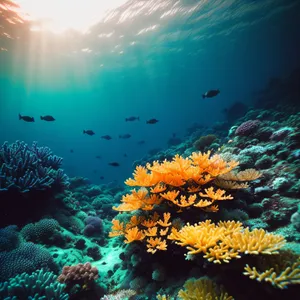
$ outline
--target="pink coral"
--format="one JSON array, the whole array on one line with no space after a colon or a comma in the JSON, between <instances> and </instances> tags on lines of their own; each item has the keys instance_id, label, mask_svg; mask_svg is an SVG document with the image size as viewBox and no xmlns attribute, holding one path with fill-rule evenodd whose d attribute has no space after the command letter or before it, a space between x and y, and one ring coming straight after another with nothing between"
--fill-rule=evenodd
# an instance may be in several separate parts
<instances>
[{"instance_id":1,"label":"pink coral","mask_svg":"<svg viewBox=\"0 0 300 300\"><path fill-rule=\"evenodd\" d=\"M250 120L243 123L236 129L235 134L235 135L242 136L247 136L252 133L256 130L260 123L260 121L258 120Z\"/></svg>"}]
</instances>

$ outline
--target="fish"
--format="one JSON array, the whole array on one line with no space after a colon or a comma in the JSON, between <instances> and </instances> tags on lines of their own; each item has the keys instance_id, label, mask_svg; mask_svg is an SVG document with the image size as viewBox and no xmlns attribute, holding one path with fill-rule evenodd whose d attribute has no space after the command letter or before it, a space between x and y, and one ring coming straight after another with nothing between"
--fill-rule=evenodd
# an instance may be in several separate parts
<instances>
[{"instance_id":1,"label":"fish","mask_svg":"<svg viewBox=\"0 0 300 300\"><path fill-rule=\"evenodd\" d=\"M145 141L143 140L137 142L138 145L142 145L145 144Z\"/></svg>"},{"instance_id":2,"label":"fish","mask_svg":"<svg viewBox=\"0 0 300 300\"><path fill-rule=\"evenodd\" d=\"M93 173L96 174L97 174L97 170L93 170Z\"/></svg>"},{"instance_id":3,"label":"fish","mask_svg":"<svg viewBox=\"0 0 300 300\"><path fill-rule=\"evenodd\" d=\"M74 150L72 149L70 149L70 153L74 153Z\"/></svg>"},{"instance_id":4,"label":"fish","mask_svg":"<svg viewBox=\"0 0 300 300\"><path fill-rule=\"evenodd\" d=\"M218 89L216 90L210 90L208 91L204 94L202 96L203 100L205 98L211 98L217 96L220 92L220 90Z\"/></svg>"},{"instance_id":5,"label":"fish","mask_svg":"<svg viewBox=\"0 0 300 300\"><path fill-rule=\"evenodd\" d=\"M98 177L102 180L104 179L104 176L102 176Z\"/></svg>"},{"instance_id":6,"label":"fish","mask_svg":"<svg viewBox=\"0 0 300 300\"><path fill-rule=\"evenodd\" d=\"M103 158L99 155L95 157L98 159L100 159Z\"/></svg>"},{"instance_id":7,"label":"fish","mask_svg":"<svg viewBox=\"0 0 300 300\"><path fill-rule=\"evenodd\" d=\"M127 122L130 121L134 121L138 120L139 122L140 118L138 117L130 116L132 117L125 118L126 123Z\"/></svg>"},{"instance_id":8,"label":"fish","mask_svg":"<svg viewBox=\"0 0 300 300\"><path fill-rule=\"evenodd\" d=\"M40 116L40 119L46 121L55 121L55 118L53 116L49 115L44 115L46 116Z\"/></svg>"},{"instance_id":9,"label":"fish","mask_svg":"<svg viewBox=\"0 0 300 300\"><path fill-rule=\"evenodd\" d=\"M26 116L21 116L21 114L19 114L19 120L24 120L26 122L35 122L34 117Z\"/></svg>"},{"instance_id":10,"label":"fish","mask_svg":"<svg viewBox=\"0 0 300 300\"><path fill-rule=\"evenodd\" d=\"M128 157L126 153L124 153L123 157L124 155L124 157Z\"/></svg>"},{"instance_id":11,"label":"fish","mask_svg":"<svg viewBox=\"0 0 300 300\"><path fill-rule=\"evenodd\" d=\"M119 135L119 138L123 139L127 139L131 137L131 135L129 134L122 134L124 135Z\"/></svg>"},{"instance_id":12,"label":"fish","mask_svg":"<svg viewBox=\"0 0 300 300\"><path fill-rule=\"evenodd\" d=\"M83 134L87 134L91 136L95 134L93 131L94 130L83 130Z\"/></svg>"},{"instance_id":13,"label":"fish","mask_svg":"<svg viewBox=\"0 0 300 300\"><path fill-rule=\"evenodd\" d=\"M111 140L112 138L112 137L108 135L103 135L105 136L101 136L102 139Z\"/></svg>"},{"instance_id":14,"label":"fish","mask_svg":"<svg viewBox=\"0 0 300 300\"><path fill-rule=\"evenodd\" d=\"M146 123L149 124L154 124L160 121L156 119L154 117L153 119L147 120Z\"/></svg>"},{"instance_id":15,"label":"fish","mask_svg":"<svg viewBox=\"0 0 300 300\"><path fill-rule=\"evenodd\" d=\"M112 163L108 163L108 165L115 167L119 167L121 165L117 162L110 162Z\"/></svg>"}]
</instances>

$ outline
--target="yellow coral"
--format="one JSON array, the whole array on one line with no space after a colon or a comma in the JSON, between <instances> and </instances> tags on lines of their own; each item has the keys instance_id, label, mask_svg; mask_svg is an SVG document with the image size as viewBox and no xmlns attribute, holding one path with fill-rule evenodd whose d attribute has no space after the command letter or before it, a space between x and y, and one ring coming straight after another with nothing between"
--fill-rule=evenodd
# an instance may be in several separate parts
<instances>
[{"instance_id":1,"label":"yellow coral","mask_svg":"<svg viewBox=\"0 0 300 300\"><path fill-rule=\"evenodd\" d=\"M255 263L258 268L247 265L245 267L245 271L243 274L247 276L252 279L255 279L260 282L263 281L270 283L275 287L282 289L288 287L288 285L300 284L300 256L290 250L280 250L279 254L275 255L259 256L258 257Z\"/></svg>"},{"instance_id":2,"label":"yellow coral","mask_svg":"<svg viewBox=\"0 0 300 300\"><path fill-rule=\"evenodd\" d=\"M209 279L204 277L196 280L194 279L190 279L184 283L184 291L183 289L178 292L178 295L179 299L186 300L233 300L233 297L229 296L223 289L222 287L218 287L215 282Z\"/></svg>"},{"instance_id":3,"label":"yellow coral","mask_svg":"<svg viewBox=\"0 0 300 300\"><path fill-rule=\"evenodd\" d=\"M179 230L172 228L171 233L167 239L174 240L178 245L186 247L189 251L188 254L196 254L202 252L206 255L203 256L210 261L216 263L229 262L230 259L235 258L240 258L240 253L251 254L274 254L279 253L276 251L285 245L285 239L281 236L267 233L262 229L255 229L251 232L248 228L243 228L240 222L219 222L217 225L210 222L210 220L193 225L188 224L184 226Z\"/></svg>"},{"instance_id":4,"label":"yellow coral","mask_svg":"<svg viewBox=\"0 0 300 300\"><path fill-rule=\"evenodd\" d=\"M171 296L167 295L161 295L159 293L156 297L157 300L172 300Z\"/></svg>"},{"instance_id":5,"label":"yellow coral","mask_svg":"<svg viewBox=\"0 0 300 300\"><path fill-rule=\"evenodd\" d=\"M279 274L276 273L273 268L270 269L260 273L255 267L252 268L248 265L245 266L245 271L243 274L248 276L252 279L255 279L259 281L259 282L264 281L271 283L274 286L278 288L283 289L287 287L287 285L296 284L300 284L300 260L296 262L290 267L288 267L283 271Z\"/></svg>"}]
</instances>

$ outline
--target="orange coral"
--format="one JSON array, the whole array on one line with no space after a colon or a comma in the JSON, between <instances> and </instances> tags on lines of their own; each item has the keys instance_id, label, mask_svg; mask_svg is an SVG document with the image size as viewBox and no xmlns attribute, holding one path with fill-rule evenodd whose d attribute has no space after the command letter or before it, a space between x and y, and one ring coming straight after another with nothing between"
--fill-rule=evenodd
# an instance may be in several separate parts
<instances>
[{"instance_id":1,"label":"orange coral","mask_svg":"<svg viewBox=\"0 0 300 300\"><path fill-rule=\"evenodd\" d=\"M126 233L125 234L125 239L126 237L125 243L130 243L134 241L140 241L144 239L145 235L140 231L139 231L138 227L134 227L129 229L128 229Z\"/></svg>"},{"instance_id":2,"label":"orange coral","mask_svg":"<svg viewBox=\"0 0 300 300\"><path fill-rule=\"evenodd\" d=\"M137 210L145 211L145 215L149 215L148 211L167 208L177 214L189 209L198 208L206 212L217 212L220 208L216 205L216 201L231 200L233 197L220 188L216 189L212 186L215 180L224 181L223 177L234 169L239 163L235 161L226 161L219 155L212 155L209 150L207 153L195 152L185 158L177 154L171 161L164 160L163 162L154 161L152 164L148 163L144 166L137 166L133 174L133 178L130 178L124 182L130 186L140 186L141 188L132 190L130 194L127 194L122 197L121 204L113 209L122 212L136 211ZM165 248L153 244L159 241L165 243L172 222L170 213L164 213L162 218L156 213L149 218L132 217L127 225L113 221L112 231L108 236L112 236L124 235L127 243L144 240L145 235L151 237L151 242L147 241L148 252L154 253L161 248ZM205 237L205 232L201 232L195 244L189 244L190 251L198 251L204 247L211 248L216 245L211 244L215 238L210 231L211 236ZM257 172L251 169L244 173L240 172L230 176L234 176L240 180L249 180L258 176ZM176 235L173 228L170 236ZM194 236L186 237L189 242ZM224 227L221 231L225 232ZM156 236L159 240L154 239Z\"/></svg>"}]
</instances>

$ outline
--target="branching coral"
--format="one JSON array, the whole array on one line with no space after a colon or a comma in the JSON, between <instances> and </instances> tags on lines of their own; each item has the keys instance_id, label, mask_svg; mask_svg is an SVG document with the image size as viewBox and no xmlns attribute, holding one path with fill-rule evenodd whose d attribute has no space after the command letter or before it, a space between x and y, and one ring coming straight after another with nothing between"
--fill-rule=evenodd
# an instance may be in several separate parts
<instances>
[{"instance_id":1,"label":"branching coral","mask_svg":"<svg viewBox=\"0 0 300 300\"><path fill-rule=\"evenodd\" d=\"M229 296L223 289L222 287L218 287L213 281L209 279L204 277L196 280L194 279L190 279L184 283L184 289L180 290L178 294L179 299L186 300L195 300L193 299L202 300L233 300L233 297Z\"/></svg>"},{"instance_id":2,"label":"branching coral","mask_svg":"<svg viewBox=\"0 0 300 300\"><path fill-rule=\"evenodd\" d=\"M62 162L62 158L52 154L51 150L47 147L38 147L35 141L31 147L23 142L18 141L10 145L6 141L0 148L0 192L4 192L13 189L17 190L24 193L34 190L43 190L55 187L60 189L69 185L68 178L60 167Z\"/></svg>"},{"instance_id":3,"label":"branching coral","mask_svg":"<svg viewBox=\"0 0 300 300\"><path fill-rule=\"evenodd\" d=\"M248 228L243 228L242 223L232 221L224 222L220 222L216 225L209 220L198 224L192 225L188 224L178 231L177 229L173 228L171 233L168 237L168 239L176 241L176 244L185 247L189 250L188 254L205 253L204 258L211 262L218 263L226 262L227 263L233 258L240 258L242 253L247 254L278 254L277 250L281 248L285 243L284 237L271 234L266 232L262 229L254 229L251 233Z\"/></svg>"},{"instance_id":4,"label":"branching coral","mask_svg":"<svg viewBox=\"0 0 300 300\"><path fill-rule=\"evenodd\" d=\"M239 163L235 161L225 161L218 155L212 155L209 151L206 153L193 153L187 158L177 155L170 161L165 160L161 163L156 161L151 164L147 164L146 167L138 166L134 172L134 178L126 180L126 184L130 186L142 186L139 190L132 189L131 194L124 195L119 206L112 208L120 212L125 212L139 210L145 211L147 214L147 218L139 217L132 217L129 222L125 225L114 218L110 237L124 235L126 244L135 241L147 241L147 252L154 253L158 250L167 250L167 237L170 233L170 227L172 224L172 220L170 212L166 213L162 216L156 213L152 214L147 213L156 209L167 209L176 214L191 208L198 209L207 212L214 212L218 211L218 206L216 202L233 199L232 195L227 195L225 190L219 189L213 186L214 181L232 171ZM256 179L260 174L252 169L247 171L237 173L230 176L231 181L249 181L253 178ZM175 227L172 231L174 235Z\"/></svg>"},{"instance_id":5,"label":"branching coral","mask_svg":"<svg viewBox=\"0 0 300 300\"><path fill-rule=\"evenodd\" d=\"M270 283L275 287L282 289L287 288L287 285L300 284L300 257L290 251L285 250L281 251L279 255L272 256L262 257L258 260L258 267L251 267L247 264L245 267L245 271L243 274L247 276L252 279L255 279L260 282L263 281Z\"/></svg>"}]
</instances>

